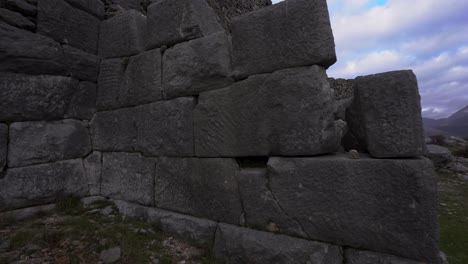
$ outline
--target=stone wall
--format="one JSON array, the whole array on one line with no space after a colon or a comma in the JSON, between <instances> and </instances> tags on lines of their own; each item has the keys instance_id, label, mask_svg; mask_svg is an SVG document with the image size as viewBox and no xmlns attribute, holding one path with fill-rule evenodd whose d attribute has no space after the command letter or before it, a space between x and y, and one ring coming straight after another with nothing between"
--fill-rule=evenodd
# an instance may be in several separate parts
<instances>
[{"instance_id":1,"label":"stone wall","mask_svg":"<svg viewBox=\"0 0 468 264\"><path fill-rule=\"evenodd\" d=\"M2 100L0 107L0 211L51 203L63 195L103 196L113 200L123 214L159 225L162 229L212 249L216 256L230 263L440 263L438 246L437 193L431 162L424 158L419 97L416 79L412 71L398 71L338 81L328 79L326 69L336 61L334 42L325 0L290 0L260 9L267 1L248 1L162 0L149 2L115 1L6 0L2 3L0 28L0 93ZM119 13L105 15L110 5L120 5ZM29 12L14 8L12 2L29 7ZM344 153L352 149L360 152Z\"/></svg>"}]
</instances>

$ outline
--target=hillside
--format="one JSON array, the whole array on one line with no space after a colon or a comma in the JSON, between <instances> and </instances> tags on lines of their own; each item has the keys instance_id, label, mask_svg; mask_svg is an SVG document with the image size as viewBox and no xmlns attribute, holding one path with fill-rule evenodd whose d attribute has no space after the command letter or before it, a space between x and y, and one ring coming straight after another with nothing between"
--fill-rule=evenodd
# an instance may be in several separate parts
<instances>
[{"instance_id":1,"label":"hillside","mask_svg":"<svg viewBox=\"0 0 468 264\"><path fill-rule=\"evenodd\" d=\"M423 122L425 131L428 136L441 134L451 136L464 137L468 137L468 106L467 106L453 114L447 118L439 119L423 118Z\"/></svg>"}]
</instances>

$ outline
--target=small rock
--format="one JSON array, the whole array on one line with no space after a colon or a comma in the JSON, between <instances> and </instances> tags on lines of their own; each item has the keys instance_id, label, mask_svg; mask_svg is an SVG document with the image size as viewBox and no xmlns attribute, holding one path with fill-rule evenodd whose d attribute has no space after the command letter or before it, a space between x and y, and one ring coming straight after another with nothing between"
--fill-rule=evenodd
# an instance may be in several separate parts
<instances>
[{"instance_id":1,"label":"small rock","mask_svg":"<svg viewBox=\"0 0 468 264\"><path fill-rule=\"evenodd\" d=\"M0 250L6 250L10 247L11 243L11 241L10 240L6 240L4 241L0 241Z\"/></svg>"},{"instance_id":2,"label":"small rock","mask_svg":"<svg viewBox=\"0 0 468 264\"><path fill-rule=\"evenodd\" d=\"M101 210L100 213L101 214L105 216L106 216L110 215L113 211L113 208L111 206L107 206L107 207Z\"/></svg>"},{"instance_id":3,"label":"small rock","mask_svg":"<svg viewBox=\"0 0 468 264\"><path fill-rule=\"evenodd\" d=\"M25 250L26 254L30 254L35 252L41 250L41 247L35 244L28 244L25 248Z\"/></svg>"},{"instance_id":4,"label":"small rock","mask_svg":"<svg viewBox=\"0 0 468 264\"><path fill-rule=\"evenodd\" d=\"M348 155L350 159L359 159L359 154L357 150L351 150L347 153L350 155Z\"/></svg>"},{"instance_id":5,"label":"small rock","mask_svg":"<svg viewBox=\"0 0 468 264\"><path fill-rule=\"evenodd\" d=\"M121 258L121 251L120 247L114 247L107 250L103 250L100 254L100 260L104 262L105 263L113 263L117 261Z\"/></svg>"}]
</instances>

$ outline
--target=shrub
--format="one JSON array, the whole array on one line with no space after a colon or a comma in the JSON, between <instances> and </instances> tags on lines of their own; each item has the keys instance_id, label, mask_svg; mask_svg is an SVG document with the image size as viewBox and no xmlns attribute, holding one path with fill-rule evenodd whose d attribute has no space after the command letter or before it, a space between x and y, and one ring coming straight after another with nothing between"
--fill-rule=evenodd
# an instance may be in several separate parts
<instances>
[{"instance_id":1,"label":"shrub","mask_svg":"<svg viewBox=\"0 0 468 264\"><path fill-rule=\"evenodd\" d=\"M454 156L468 158L468 147L466 146L464 147L457 148L452 151L452 153Z\"/></svg>"}]
</instances>

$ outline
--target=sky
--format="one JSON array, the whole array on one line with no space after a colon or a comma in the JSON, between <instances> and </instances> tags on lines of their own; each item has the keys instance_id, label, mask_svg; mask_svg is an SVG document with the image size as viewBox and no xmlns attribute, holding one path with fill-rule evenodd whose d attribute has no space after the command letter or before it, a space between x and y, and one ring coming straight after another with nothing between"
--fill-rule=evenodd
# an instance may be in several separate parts
<instances>
[{"instance_id":1,"label":"sky","mask_svg":"<svg viewBox=\"0 0 468 264\"><path fill-rule=\"evenodd\" d=\"M422 103L423 116L437 119L446 117L460 109L468 105L468 0L327 0L338 59L337 63L328 69L328 76L336 78L354 78L359 76L395 70L412 69L417 76ZM281 1L273 0L273 4Z\"/></svg>"}]
</instances>

